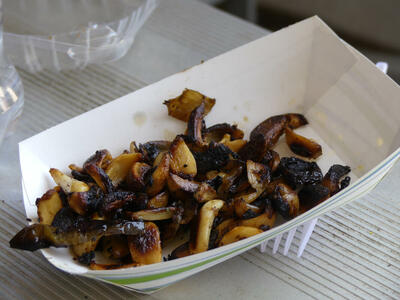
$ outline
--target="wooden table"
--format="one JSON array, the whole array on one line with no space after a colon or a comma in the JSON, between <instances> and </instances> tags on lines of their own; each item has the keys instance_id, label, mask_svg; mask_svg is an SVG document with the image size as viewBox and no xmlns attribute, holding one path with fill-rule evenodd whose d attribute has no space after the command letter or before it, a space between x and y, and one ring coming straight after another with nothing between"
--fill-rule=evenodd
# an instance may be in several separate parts
<instances>
[{"instance_id":1,"label":"wooden table","mask_svg":"<svg viewBox=\"0 0 400 300\"><path fill-rule=\"evenodd\" d=\"M380 299L400 298L400 165L396 166L373 193L321 218L301 259L295 256L300 235L295 235L294 246L287 257L282 255L282 249L274 256L270 248L265 255L255 249L149 296L141 295L92 280L66 274L56 269L45 260L40 253L13 251L8 248L8 241L26 222L23 208L17 142L100 105L193 65L265 35L267 31L214 9L204 4L187 0L164 0L140 32L132 48L126 56L117 62L99 66L91 66L84 70L58 73L44 73L33 75L20 70L26 95L24 112L17 125L15 134L5 141L0 152L0 299L56 299L63 298L124 299L128 298L159 299L286 299L326 298L339 299L373 298Z\"/></svg>"}]
</instances>

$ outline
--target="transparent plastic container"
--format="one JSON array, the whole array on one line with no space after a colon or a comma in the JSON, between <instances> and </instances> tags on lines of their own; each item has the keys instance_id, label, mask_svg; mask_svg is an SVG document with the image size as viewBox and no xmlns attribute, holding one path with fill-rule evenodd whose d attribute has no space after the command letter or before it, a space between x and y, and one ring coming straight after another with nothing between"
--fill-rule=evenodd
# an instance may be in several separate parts
<instances>
[{"instance_id":1,"label":"transparent plastic container","mask_svg":"<svg viewBox=\"0 0 400 300\"><path fill-rule=\"evenodd\" d=\"M89 64L103 63L121 58L128 50L132 44L136 34L151 14L158 4L160 0L4 0L4 45L6 54L13 64L31 72L37 72L44 69L58 71L62 70L83 68Z\"/></svg>"},{"instance_id":2,"label":"transparent plastic container","mask_svg":"<svg viewBox=\"0 0 400 300\"><path fill-rule=\"evenodd\" d=\"M3 42L3 28L2 0L0 0L0 146L5 136L12 133L15 121L22 112L24 100L24 94L21 80L14 66L8 61L4 55Z\"/></svg>"}]
</instances>

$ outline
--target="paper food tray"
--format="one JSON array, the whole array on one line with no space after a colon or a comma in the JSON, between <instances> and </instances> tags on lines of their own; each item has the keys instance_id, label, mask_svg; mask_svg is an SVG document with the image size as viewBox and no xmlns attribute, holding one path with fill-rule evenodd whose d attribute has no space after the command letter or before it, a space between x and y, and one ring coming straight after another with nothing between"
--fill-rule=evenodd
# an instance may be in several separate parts
<instances>
[{"instance_id":1,"label":"paper food tray","mask_svg":"<svg viewBox=\"0 0 400 300\"><path fill-rule=\"evenodd\" d=\"M67 272L94 278L145 293L149 293L215 265L314 219L321 215L361 196L370 191L393 165L399 156L400 100L400 88L372 63L358 52L338 38L318 17L313 17L219 56L183 72L176 74L54 127L20 143L20 158L24 190L24 201L28 218L36 218L35 199L54 185L48 171L50 167L66 171L69 163L81 164L98 149L109 149L114 156L129 146L132 139L139 143L150 140L171 139L171 133L184 132L185 124L168 116L162 102L180 94L184 88L192 88L217 99L217 103L206 119L208 125L224 122L235 123L248 134L255 126L269 116L290 112L304 113L311 124L297 131L316 140L322 145L324 154L317 161L324 173L335 163L352 166L352 185L306 213L256 236L238 242L184 258L141 267L107 271L92 271L76 263L65 249L47 249L42 252L53 265ZM134 117L139 114L147 120L141 125L134 123ZM285 144L280 142L278 152L285 151Z\"/></svg>"}]
</instances>

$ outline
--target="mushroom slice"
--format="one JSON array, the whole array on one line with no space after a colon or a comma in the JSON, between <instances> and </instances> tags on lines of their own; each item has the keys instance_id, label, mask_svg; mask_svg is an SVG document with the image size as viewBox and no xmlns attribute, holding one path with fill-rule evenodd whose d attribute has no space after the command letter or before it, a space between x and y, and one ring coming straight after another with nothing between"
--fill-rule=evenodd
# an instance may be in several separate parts
<instances>
[{"instance_id":1,"label":"mushroom slice","mask_svg":"<svg viewBox=\"0 0 400 300\"><path fill-rule=\"evenodd\" d=\"M96 154L94 154L87 159L83 165L83 169L85 169L85 166L89 164L94 164L104 169L106 169L111 162L112 161L112 157L109 151L105 149L101 150L99 150L94 153Z\"/></svg>"},{"instance_id":2,"label":"mushroom slice","mask_svg":"<svg viewBox=\"0 0 400 300\"><path fill-rule=\"evenodd\" d=\"M60 186L64 193L68 194L72 192L84 192L89 190L89 186L84 182L74 179L63 173L57 169L51 168L50 171L49 171L53 179L56 183L56 184Z\"/></svg>"},{"instance_id":3,"label":"mushroom slice","mask_svg":"<svg viewBox=\"0 0 400 300\"><path fill-rule=\"evenodd\" d=\"M260 193L256 191L254 192L253 192L241 195L234 198L236 201L240 201L242 200L249 204L253 202L259 197Z\"/></svg>"},{"instance_id":4,"label":"mushroom slice","mask_svg":"<svg viewBox=\"0 0 400 300\"><path fill-rule=\"evenodd\" d=\"M126 236L122 235L114 235L116 236L112 236L104 237L101 242L102 250L103 255L108 258L111 259L120 259L125 257L129 255L130 253L128 245Z\"/></svg>"},{"instance_id":5,"label":"mushroom slice","mask_svg":"<svg viewBox=\"0 0 400 300\"><path fill-rule=\"evenodd\" d=\"M109 177L104 170L99 166L93 163L89 164L85 164L84 168L86 173L90 175L91 177L96 183L103 191L108 193L112 192L113 188L113 183Z\"/></svg>"},{"instance_id":6,"label":"mushroom slice","mask_svg":"<svg viewBox=\"0 0 400 300\"><path fill-rule=\"evenodd\" d=\"M287 126L291 128L297 128L304 125L308 124L308 123L304 116L300 114L292 114L279 115L273 116L267 119L254 128L250 135L250 141L243 147L239 153L242 159L249 160L249 159L258 162L262 159L266 152L270 149L275 145Z\"/></svg>"},{"instance_id":7,"label":"mushroom slice","mask_svg":"<svg viewBox=\"0 0 400 300\"><path fill-rule=\"evenodd\" d=\"M263 230L252 227L246 226L237 226L230 231L224 235L219 244L219 246L222 246L230 244L236 242L263 232Z\"/></svg>"},{"instance_id":8,"label":"mushroom slice","mask_svg":"<svg viewBox=\"0 0 400 300\"><path fill-rule=\"evenodd\" d=\"M244 135L244 132L238 128L237 129L237 125L231 125L227 123L219 123L221 124L216 124L206 129L204 133L205 138L204 136L206 142L209 143L212 141L217 142L221 140L224 136L228 134L232 140L234 140L243 139Z\"/></svg>"},{"instance_id":9,"label":"mushroom slice","mask_svg":"<svg viewBox=\"0 0 400 300\"><path fill-rule=\"evenodd\" d=\"M145 265L160 262L162 261L162 253L160 235L158 227L154 223L150 222L144 222L144 230L137 235L132 235L128 236L128 244L132 259L136 263L143 264Z\"/></svg>"},{"instance_id":10,"label":"mushroom slice","mask_svg":"<svg viewBox=\"0 0 400 300\"><path fill-rule=\"evenodd\" d=\"M139 145L139 152L142 153L144 161L148 163L149 164L154 166L154 163L155 159L162 153L168 151L171 145L171 141L165 141L161 140L159 141L152 141L142 144Z\"/></svg>"},{"instance_id":11,"label":"mushroom slice","mask_svg":"<svg viewBox=\"0 0 400 300\"><path fill-rule=\"evenodd\" d=\"M138 147L137 146L135 141L133 141L130 143L129 152L132 153L138 153L140 152Z\"/></svg>"},{"instance_id":12,"label":"mushroom slice","mask_svg":"<svg viewBox=\"0 0 400 300\"><path fill-rule=\"evenodd\" d=\"M56 188L48 190L42 197L37 199L36 202L37 210L40 223L50 225L52 222L56 214L60 211L63 206L62 198L61 200L58 192L61 188L57 187Z\"/></svg>"},{"instance_id":13,"label":"mushroom slice","mask_svg":"<svg viewBox=\"0 0 400 300\"><path fill-rule=\"evenodd\" d=\"M285 219L293 218L297 216L299 212L299 199L297 193L293 190L287 185L283 183L278 183L275 187L275 191L270 197L272 204L276 211L282 215Z\"/></svg>"},{"instance_id":14,"label":"mushroom slice","mask_svg":"<svg viewBox=\"0 0 400 300\"><path fill-rule=\"evenodd\" d=\"M150 185L148 186L146 191L149 196L154 196L161 192L163 189L166 183L169 176L170 158L169 152L165 152L167 153L164 153L159 165L158 165L154 171L151 176L150 183Z\"/></svg>"},{"instance_id":15,"label":"mushroom slice","mask_svg":"<svg viewBox=\"0 0 400 300\"><path fill-rule=\"evenodd\" d=\"M244 199L240 198L236 198L233 203L234 207L235 214L240 218L245 219L256 217L258 215L263 211L260 207L247 203Z\"/></svg>"},{"instance_id":16,"label":"mushroom slice","mask_svg":"<svg viewBox=\"0 0 400 300\"><path fill-rule=\"evenodd\" d=\"M247 142L246 140L241 139L231 140L231 136L229 134L225 134L221 140L220 139L219 143L223 144L228 147L231 151L238 153L240 150Z\"/></svg>"},{"instance_id":17,"label":"mushroom slice","mask_svg":"<svg viewBox=\"0 0 400 300\"><path fill-rule=\"evenodd\" d=\"M187 132L187 136L191 142L193 142L199 145L203 145L204 143L202 135L203 124L205 104L203 102L191 112L190 117L188 123Z\"/></svg>"},{"instance_id":18,"label":"mushroom slice","mask_svg":"<svg viewBox=\"0 0 400 300\"><path fill-rule=\"evenodd\" d=\"M265 231L273 227L275 223L276 217L276 213L271 209L270 211L262 213L262 214L256 217L244 220L242 220L238 221L238 226L247 226L257 228L262 230Z\"/></svg>"},{"instance_id":19,"label":"mushroom slice","mask_svg":"<svg viewBox=\"0 0 400 300\"><path fill-rule=\"evenodd\" d=\"M307 138L295 133L293 130L286 126L285 134L286 138L286 142L290 149L296 154L305 157L315 159L322 155L322 150L321 146L317 143Z\"/></svg>"},{"instance_id":20,"label":"mushroom slice","mask_svg":"<svg viewBox=\"0 0 400 300\"><path fill-rule=\"evenodd\" d=\"M217 246L220 242L223 236L228 232L238 225L238 221L232 218L230 218L225 220L218 225L212 230L215 232L216 238L214 242L214 246Z\"/></svg>"},{"instance_id":21,"label":"mushroom slice","mask_svg":"<svg viewBox=\"0 0 400 300\"><path fill-rule=\"evenodd\" d=\"M204 174L212 170L220 169L226 166L233 156L237 157L237 155L232 152L228 147L224 145L219 143L211 142L205 151L194 151L193 154L195 158L198 174Z\"/></svg>"},{"instance_id":22,"label":"mushroom slice","mask_svg":"<svg viewBox=\"0 0 400 300\"><path fill-rule=\"evenodd\" d=\"M335 194L340 190L340 186L339 186L341 178L346 175L351 171L351 168L347 166L343 166L338 164L332 165L324 177L322 181L322 185L328 188L331 196Z\"/></svg>"},{"instance_id":23,"label":"mushroom slice","mask_svg":"<svg viewBox=\"0 0 400 300\"><path fill-rule=\"evenodd\" d=\"M183 137L177 136L173 142L170 148L171 158L170 168L173 173L178 175L182 177L194 178L196 176L197 172L196 160L188 147L182 138Z\"/></svg>"},{"instance_id":24,"label":"mushroom slice","mask_svg":"<svg viewBox=\"0 0 400 300\"><path fill-rule=\"evenodd\" d=\"M219 210L224 206L224 201L220 200L211 200L204 204L200 210L199 217L197 232L195 242L191 253L198 253L203 252L208 250L209 246L210 235L214 219L218 214Z\"/></svg>"},{"instance_id":25,"label":"mushroom slice","mask_svg":"<svg viewBox=\"0 0 400 300\"><path fill-rule=\"evenodd\" d=\"M307 184L313 184L320 183L323 177L322 172L318 165L314 162L310 162L294 157L283 157L280 161L279 170L287 182L292 186Z\"/></svg>"},{"instance_id":26,"label":"mushroom slice","mask_svg":"<svg viewBox=\"0 0 400 300\"><path fill-rule=\"evenodd\" d=\"M134 220L153 221L157 221L171 219L173 216L175 212L176 208L174 207L164 207L160 208L143 210L135 212L126 212L127 216Z\"/></svg>"},{"instance_id":27,"label":"mushroom slice","mask_svg":"<svg viewBox=\"0 0 400 300\"><path fill-rule=\"evenodd\" d=\"M198 189L200 184L196 182L191 180L182 178L175 174L169 172L169 176L167 180L168 186L168 188L170 192L175 194L184 192L189 193L195 193Z\"/></svg>"},{"instance_id":28,"label":"mushroom slice","mask_svg":"<svg viewBox=\"0 0 400 300\"><path fill-rule=\"evenodd\" d=\"M168 260L171 260L180 258L188 256L192 254L190 250L189 242L187 242L183 244L174 249L168 257Z\"/></svg>"},{"instance_id":29,"label":"mushroom slice","mask_svg":"<svg viewBox=\"0 0 400 300\"><path fill-rule=\"evenodd\" d=\"M263 164L267 165L270 169L272 173L276 171L279 165L280 161L280 157L278 153L276 151L272 150L268 150L263 157L260 162Z\"/></svg>"},{"instance_id":30,"label":"mushroom slice","mask_svg":"<svg viewBox=\"0 0 400 300\"><path fill-rule=\"evenodd\" d=\"M270 173L270 169L265 165L251 161L252 160L247 160L246 164L248 181L250 184L252 188L253 188L260 194L264 191L267 185L270 181L271 177Z\"/></svg>"},{"instance_id":31,"label":"mushroom slice","mask_svg":"<svg viewBox=\"0 0 400 300\"><path fill-rule=\"evenodd\" d=\"M77 258L78 261L83 264L88 265L91 263L95 256L94 252L101 238L101 236L96 236L91 239L83 243L72 245L70 247L73 253Z\"/></svg>"},{"instance_id":32,"label":"mushroom slice","mask_svg":"<svg viewBox=\"0 0 400 300\"><path fill-rule=\"evenodd\" d=\"M303 187L298 194L298 196L300 200L300 207L302 211L306 211L321 203L330 197L330 192L329 188L321 184L317 184L313 185L304 185Z\"/></svg>"},{"instance_id":33,"label":"mushroom slice","mask_svg":"<svg viewBox=\"0 0 400 300\"><path fill-rule=\"evenodd\" d=\"M105 236L121 234L128 235L137 235L142 233L145 227L143 222L123 221L113 224L108 224L102 221L78 221L79 222L75 222L70 226L61 231L59 227L41 224L35 224L25 227L14 236L10 242L10 247L23 250L33 251L44 248L53 247L62 247L85 244L86 242L93 241Z\"/></svg>"},{"instance_id":34,"label":"mushroom slice","mask_svg":"<svg viewBox=\"0 0 400 300\"><path fill-rule=\"evenodd\" d=\"M127 188L128 188L133 191L139 191L143 190L146 184L147 178L147 176L152 167L147 164L142 162L135 162L129 171L127 176L126 179Z\"/></svg>"},{"instance_id":35,"label":"mushroom slice","mask_svg":"<svg viewBox=\"0 0 400 300\"><path fill-rule=\"evenodd\" d=\"M154 209L159 208L166 207L168 203L169 196L167 192L161 192L161 193L148 200L147 205L147 209Z\"/></svg>"},{"instance_id":36,"label":"mushroom slice","mask_svg":"<svg viewBox=\"0 0 400 300\"><path fill-rule=\"evenodd\" d=\"M142 159L142 155L139 153L124 153L113 159L106 169L106 173L111 180L114 186L118 186L118 184L125 180L125 179L134 163Z\"/></svg>"},{"instance_id":37,"label":"mushroom slice","mask_svg":"<svg viewBox=\"0 0 400 300\"><path fill-rule=\"evenodd\" d=\"M198 188L194 194L194 198L200 203L203 203L217 198L217 193L213 187L205 182L202 182L198 187Z\"/></svg>"},{"instance_id":38,"label":"mushroom slice","mask_svg":"<svg viewBox=\"0 0 400 300\"><path fill-rule=\"evenodd\" d=\"M216 100L205 96L199 92L189 89L185 89L181 95L175 98L168 100L164 101L164 103L168 109L168 115L185 122L188 122L191 112L202 103L204 102L205 105L204 110L204 114L207 115L215 104Z\"/></svg>"}]
</instances>

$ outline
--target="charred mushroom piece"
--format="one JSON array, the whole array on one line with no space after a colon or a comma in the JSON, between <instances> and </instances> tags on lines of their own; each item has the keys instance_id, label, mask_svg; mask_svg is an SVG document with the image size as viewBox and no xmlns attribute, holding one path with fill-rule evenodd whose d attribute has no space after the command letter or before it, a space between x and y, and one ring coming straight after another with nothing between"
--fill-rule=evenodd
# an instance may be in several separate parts
<instances>
[{"instance_id":1,"label":"charred mushroom piece","mask_svg":"<svg viewBox=\"0 0 400 300\"><path fill-rule=\"evenodd\" d=\"M194 181L182 178L177 175L170 173L168 179L167 178L168 187L169 191L175 196L179 198L185 198L187 195L188 197L187 193L191 194L196 192L197 191L199 187L199 183L198 183Z\"/></svg>"},{"instance_id":2,"label":"charred mushroom piece","mask_svg":"<svg viewBox=\"0 0 400 300\"><path fill-rule=\"evenodd\" d=\"M178 135L173 142L170 148L171 157L170 168L173 173L186 178L194 178L197 173L197 166L196 161L193 155L188 147L182 138Z\"/></svg>"},{"instance_id":3,"label":"charred mushroom piece","mask_svg":"<svg viewBox=\"0 0 400 300\"><path fill-rule=\"evenodd\" d=\"M260 207L247 203L244 199L240 198L236 198L233 203L236 216L240 218L245 219L253 218L260 214L263 211Z\"/></svg>"},{"instance_id":4,"label":"charred mushroom piece","mask_svg":"<svg viewBox=\"0 0 400 300\"><path fill-rule=\"evenodd\" d=\"M168 258L168 260L172 260L184 257L191 255L190 247L189 246L189 242L185 242L187 243L182 244L172 251Z\"/></svg>"},{"instance_id":5,"label":"charred mushroom piece","mask_svg":"<svg viewBox=\"0 0 400 300\"><path fill-rule=\"evenodd\" d=\"M111 180L114 186L118 186L122 181L124 181L134 163L142 159L142 155L139 153L124 153L113 159L106 169L106 173Z\"/></svg>"},{"instance_id":6,"label":"charred mushroom piece","mask_svg":"<svg viewBox=\"0 0 400 300\"><path fill-rule=\"evenodd\" d=\"M292 186L308 184L312 184L321 183L323 176L321 170L315 162L308 162L298 158L292 157L285 157L280 160L279 170L283 176L288 182Z\"/></svg>"},{"instance_id":7,"label":"charred mushroom piece","mask_svg":"<svg viewBox=\"0 0 400 300\"><path fill-rule=\"evenodd\" d=\"M328 188L321 184L316 184L314 185L305 185L300 191L298 195L298 196L300 200L300 207L302 211L306 211L321 203L330 197L330 193L329 188Z\"/></svg>"},{"instance_id":8,"label":"charred mushroom piece","mask_svg":"<svg viewBox=\"0 0 400 300\"><path fill-rule=\"evenodd\" d=\"M104 192L108 193L112 192L114 188L113 184L111 180L104 170L99 166L93 163L89 164L85 164L85 172L91 176L91 177L96 183Z\"/></svg>"},{"instance_id":9,"label":"charred mushroom piece","mask_svg":"<svg viewBox=\"0 0 400 300\"><path fill-rule=\"evenodd\" d=\"M167 106L168 110L168 115L183 121L188 122L191 112L202 103L204 102L205 105L204 110L204 115L207 115L215 104L215 99L209 98L198 92L190 89L185 89L181 95L176 98L164 101L163 104Z\"/></svg>"},{"instance_id":10,"label":"charred mushroom piece","mask_svg":"<svg viewBox=\"0 0 400 300\"><path fill-rule=\"evenodd\" d=\"M144 229L136 235L128 235L128 243L132 259L135 263L144 264L144 265L156 263L162 261L162 253L160 235L158 227L154 223L150 222L144 222Z\"/></svg>"},{"instance_id":11,"label":"charred mushroom piece","mask_svg":"<svg viewBox=\"0 0 400 300\"><path fill-rule=\"evenodd\" d=\"M142 153L144 161L149 164L152 165L157 156L162 153L168 151L171 145L171 142L167 141L153 141L142 144L139 145L139 152Z\"/></svg>"},{"instance_id":12,"label":"charred mushroom piece","mask_svg":"<svg viewBox=\"0 0 400 300\"><path fill-rule=\"evenodd\" d=\"M222 246L230 244L236 242L263 232L263 230L252 227L246 226L237 226L230 231L224 235L219 244L219 246Z\"/></svg>"},{"instance_id":13,"label":"charred mushroom piece","mask_svg":"<svg viewBox=\"0 0 400 300\"><path fill-rule=\"evenodd\" d=\"M282 183L278 183L275 188L274 193L270 196L273 206L277 212L287 219L293 218L297 216L299 212L299 199L297 193L293 190L287 185Z\"/></svg>"},{"instance_id":14,"label":"charred mushroom piece","mask_svg":"<svg viewBox=\"0 0 400 300\"><path fill-rule=\"evenodd\" d=\"M256 217L244 220L240 220L238 223L238 226L245 226L257 228L262 230L265 231L273 227L275 223L276 217L276 213L272 210L270 210L270 211L262 213L262 214Z\"/></svg>"},{"instance_id":15,"label":"charred mushroom piece","mask_svg":"<svg viewBox=\"0 0 400 300\"><path fill-rule=\"evenodd\" d=\"M62 209L63 205L62 199L60 197L58 191L61 189L58 187L55 188L48 191L40 198L36 200L37 211L40 223L50 225L52 222L56 214Z\"/></svg>"},{"instance_id":16,"label":"charred mushroom piece","mask_svg":"<svg viewBox=\"0 0 400 300\"><path fill-rule=\"evenodd\" d=\"M170 155L167 151L166 153L164 153L159 165L156 168L152 174L150 179L150 183L146 191L149 196L154 196L161 192L163 190L169 176L170 160L171 160Z\"/></svg>"},{"instance_id":17,"label":"charred mushroom piece","mask_svg":"<svg viewBox=\"0 0 400 300\"><path fill-rule=\"evenodd\" d=\"M200 211L198 227L197 232L196 239L194 247L191 252L194 253L198 253L203 252L208 250L209 246L210 235L214 219L218 214L219 210L224 206L224 201L220 200L211 200L204 204Z\"/></svg>"},{"instance_id":18,"label":"charred mushroom piece","mask_svg":"<svg viewBox=\"0 0 400 300\"><path fill-rule=\"evenodd\" d=\"M150 209L142 210L135 212L126 212L127 216L133 220L153 221L157 221L171 219L173 216L175 212L175 207L161 207L163 208Z\"/></svg>"},{"instance_id":19,"label":"charred mushroom piece","mask_svg":"<svg viewBox=\"0 0 400 300\"><path fill-rule=\"evenodd\" d=\"M279 115L271 117L262 122L255 128L253 130L250 135L250 140L241 150L239 154L243 159L247 160L251 160L258 162L263 158L267 151L275 145L287 126L291 128L297 128L304 125L308 124L308 123L304 116L300 114L292 114Z\"/></svg>"},{"instance_id":20,"label":"charred mushroom piece","mask_svg":"<svg viewBox=\"0 0 400 300\"><path fill-rule=\"evenodd\" d=\"M159 194L148 200L147 205L147 209L153 209L165 207L169 204L168 203L169 196L167 192L163 192Z\"/></svg>"},{"instance_id":21,"label":"charred mushroom piece","mask_svg":"<svg viewBox=\"0 0 400 300\"><path fill-rule=\"evenodd\" d=\"M267 165L270 169L272 173L276 171L279 165L280 161L280 157L278 153L276 151L272 150L268 150L263 157L260 162L265 165Z\"/></svg>"},{"instance_id":22,"label":"charred mushroom piece","mask_svg":"<svg viewBox=\"0 0 400 300\"><path fill-rule=\"evenodd\" d=\"M102 242L101 240L102 251L103 255L107 258L112 259L120 259L125 257L129 255L130 254L126 236L121 235L117 235L115 236L103 237Z\"/></svg>"},{"instance_id":23,"label":"charred mushroom piece","mask_svg":"<svg viewBox=\"0 0 400 300\"><path fill-rule=\"evenodd\" d=\"M204 174L212 170L219 170L227 164L231 158L236 156L229 148L222 144L211 142L208 148L204 151L195 151L193 154L196 161L197 168L198 174Z\"/></svg>"},{"instance_id":24,"label":"charred mushroom piece","mask_svg":"<svg viewBox=\"0 0 400 300\"><path fill-rule=\"evenodd\" d=\"M204 119L205 105L203 101L202 103L191 112L188 123L187 132L187 136L191 142L195 143L199 145L203 145L204 143L202 135L203 123Z\"/></svg>"},{"instance_id":25,"label":"charred mushroom piece","mask_svg":"<svg viewBox=\"0 0 400 300\"><path fill-rule=\"evenodd\" d=\"M147 195L143 193L135 193L127 191L116 191L112 193L106 194L102 200L98 205L98 210L101 214L106 216L110 219L112 219L117 211L122 208L128 210L142 210L146 208L148 199Z\"/></svg>"},{"instance_id":26,"label":"charred mushroom piece","mask_svg":"<svg viewBox=\"0 0 400 300\"><path fill-rule=\"evenodd\" d=\"M330 192L331 197L332 196L341 190L340 183L341 178L348 174L351 170L352 169L348 166L343 166L338 164L334 164L336 165L331 166L327 173L324 177L322 181L322 185L328 188ZM350 179L345 179L348 180L350 183Z\"/></svg>"},{"instance_id":27,"label":"charred mushroom piece","mask_svg":"<svg viewBox=\"0 0 400 300\"><path fill-rule=\"evenodd\" d=\"M286 138L286 142L289 147L294 153L304 157L315 159L322 155L322 150L321 146L317 143L307 138L295 133L293 130L288 127L287 126L285 132Z\"/></svg>"},{"instance_id":28,"label":"charred mushroom piece","mask_svg":"<svg viewBox=\"0 0 400 300\"><path fill-rule=\"evenodd\" d=\"M99 150L95 152L92 156L87 159L83 165L83 170L84 170L86 165L93 164L94 164L104 169L106 169L111 162L112 161L112 157L109 151L105 149L101 150Z\"/></svg>"},{"instance_id":29,"label":"charred mushroom piece","mask_svg":"<svg viewBox=\"0 0 400 300\"><path fill-rule=\"evenodd\" d=\"M231 140L231 136L229 134L225 134L221 140L220 139L219 143L223 144L229 148L232 151L236 153L238 153L242 147L243 148L246 144L248 142L242 139Z\"/></svg>"},{"instance_id":30,"label":"charred mushroom piece","mask_svg":"<svg viewBox=\"0 0 400 300\"><path fill-rule=\"evenodd\" d=\"M254 189L260 194L264 191L271 178L270 171L270 170L266 165L248 160L246 163L248 181L253 189Z\"/></svg>"},{"instance_id":31,"label":"charred mushroom piece","mask_svg":"<svg viewBox=\"0 0 400 300\"><path fill-rule=\"evenodd\" d=\"M144 189L147 182L148 177L149 173L151 170L151 166L145 163L141 162L135 162L129 171L127 176L126 179L126 185L129 190L136 191L141 191Z\"/></svg>"},{"instance_id":32,"label":"charred mushroom piece","mask_svg":"<svg viewBox=\"0 0 400 300\"><path fill-rule=\"evenodd\" d=\"M40 224L35 224L25 227L12 238L10 242L10 247L23 250L33 251L44 248L51 247L63 247L83 244L90 241L95 240L104 236L120 234L129 235L136 235L142 233L144 229L144 225L143 222L124 221L120 223L107 225L109 224L102 221L86 221L78 223L64 232L55 226Z\"/></svg>"},{"instance_id":33,"label":"charred mushroom piece","mask_svg":"<svg viewBox=\"0 0 400 300\"><path fill-rule=\"evenodd\" d=\"M236 220L232 218L230 218L223 221L219 224L213 229L212 234L215 238L213 242L213 245L210 245L210 249L211 248L217 247L221 240L224 235L231 230L236 226L237 226L239 221Z\"/></svg>"},{"instance_id":34,"label":"charred mushroom piece","mask_svg":"<svg viewBox=\"0 0 400 300\"><path fill-rule=\"evenodd\" d=\"M136 263L129 263L125 264L121 263L109 264L101 264L93 262L92 261L89 265L89 268L92 270L98 270L100 271L105 270L109 270L122 269L134 267L142 266L142 264Z\"/></svg>"},{"instance_id":35,"label":"charred mushroom piece","mask_svg":"<svg viewBox=\"0 0 400 300\"><path fill-rule=\"evenodd\" d=\"M243 139L244 135L244 132L238 128L237 129L237 125L231 125L227 123L219 123L221 124L216 124L206 129L204 135L205 140L207 143L220 141L225 135L229 134L232 140L238 140Z\"/></svg>"},{"instance_id":36,"label":"charred mushroom piece","mask_svg":"<svg viewBox=\"0 0 400 300\"><path fill-rule=\"evenodd\" d=\"M203 203L208 201L213 200L217 198L217 193L215 189L210 185L205 182L202 182L198 187L198 188L194 194L194 198L200 203Z\"/></svg>"}]
</instances>

